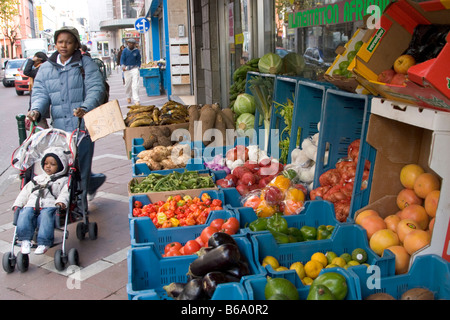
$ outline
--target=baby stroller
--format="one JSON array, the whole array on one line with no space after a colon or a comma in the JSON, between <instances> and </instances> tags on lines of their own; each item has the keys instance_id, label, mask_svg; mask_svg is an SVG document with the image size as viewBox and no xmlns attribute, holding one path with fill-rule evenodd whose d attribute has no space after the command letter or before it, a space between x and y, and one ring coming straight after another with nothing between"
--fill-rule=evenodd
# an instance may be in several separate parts
<instances>
[{"instance_id":1,"label":"baby stroller","mask_svg":"<svg viewBox=\"0 0 450 320\"><path fill-rule=\"evenodd\" d=\"M66 251L66 240L69 234L67 228L69 224L79 221L76 228L76 235L79 240L83 240L87 232L91 240L96 240L98 231L96 222L90 222L86 213L78 207L81 193L80 186L80 173L78 169L78 156L77 147L84 134L80 129L81 120L80 118L78 127L73 133L69 133L62 130L52 128L43 130L35 130L39 127L33 127L29 136L17 150L12 154L12 166L20 171L21 189L30 181L33 176L40 173L41 167L39 166L40 160L43 156L45 151L49 146L62 148L70 156L68 176L69 175L68 185L70 196L69 202L65 210L58 209L55 215L55 230L63 232L61 249L56 250L54 256L54 262L55 268L59 271L63 271L67 265L79 265L79 257L77 248L72 248ZM8 273L14 272L16 264L19 271L24 272L28 271L29 261L28 254L23 254L19 251L16 257L14 250L15 245L18 245L17 228L17 224L18 216L20 212L20 208L15 210L13 224L15 227L11 250L3 255L2 263L4 270ZM56 242L53 246L61 244Z\"/></svg>"}]
</instances>

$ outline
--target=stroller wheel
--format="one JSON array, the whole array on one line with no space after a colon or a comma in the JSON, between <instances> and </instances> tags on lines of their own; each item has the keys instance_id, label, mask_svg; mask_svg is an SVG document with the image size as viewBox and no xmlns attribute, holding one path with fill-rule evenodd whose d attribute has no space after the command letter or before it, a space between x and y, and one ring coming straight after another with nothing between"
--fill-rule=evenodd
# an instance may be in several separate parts
<instances>
[{"instance_id":1,"label":"stroller wheel","mask_svg":"<svg viewBox=\"0 0 450 320\"><path fill-rule=\"evenodd\" d=\"M20 251L17 256L17 266L19 271L21 272L25 272L28 270L29 264L29 255L27 254L22 254Z\"/></svg>"},{"instance_id":2,"label":"stroller wheel","mask_svg":"<svg viewBox=\"0 0 450 320\"><path fill-rule=\"evenodd\" d=\"M98 227L96 222L91 222L88 224L89 234L89 239L92 240L96 240L97 238L98 231Z\"/></svg>"},{"instance_id":3,"label":"stroller wheel","mask_svg":"<svg viewBox=\"0 0 450 320\"><path fill-rule=\"evenodd\" d=\"M77 238L80 240L84 240L86 232L87 232L87 228L85 223L83 222L79 222L77 225L76 232Z\"/></svg>"},{"instance_id":4,"label":"stroller wheel","mask_svg":"<svg viewBox=\"0 0 450 320\"><path fill-rule=\"evenodd\" d=\"M12 252L5 252L2 259L2 263L4 271L8 273L12 273L14 271L16 262L16 258L13 254Z\"/></svg>"},{"instance_id":5,"label":"stroller wheel","mask_svg":"<svg viewBox=\"0 0 450 320\"><path fill-rule=\"evenodd\" d=\"M54 261L55 267L58 271L62 271L65 269L66 257L63 257L63 254L61 249L59 249L55 251L54 257Z\"/></svg>"},{"instance_id":6,"label":"stroller wheel","mask_svg":"<svg viewBox=\"0 0 450 320\"><path fill-rule=\"evenodd\" d=\"M69 265L72 265L79 266L79 257L77 249L73 248L69 250L68 255L68 259Z\"/></svg>"}]
</instances>

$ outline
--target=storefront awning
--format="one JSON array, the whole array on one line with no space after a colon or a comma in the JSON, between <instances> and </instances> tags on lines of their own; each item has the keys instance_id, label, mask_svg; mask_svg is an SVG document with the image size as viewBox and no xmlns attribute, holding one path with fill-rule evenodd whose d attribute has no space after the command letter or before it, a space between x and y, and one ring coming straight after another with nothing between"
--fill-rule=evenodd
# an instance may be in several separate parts
<instances>
[{"instance_id":1,"label":"storefront awning","mask_svg":"<svg viewBox=\"0 0 450 320\"><path fill-rule=\"evenodd\" d=\"M117 19L105 20L100 22L100 30L105 31L112 31L120 29L129 28L134 28L134 23L135 25L136 18L131 18L129 19Z\"/></svg>"},{"instance_id":2,"label":"storefront awning","mask_svg":"<svg viewBox=\"0 0 450 320\"><path fill-rule=\"evenodd\" d=\"M158 7L162 5L164 0L152 0L148 11L146 15L146 18L150 18L154 15L158 8Z\"/></svg>"}]
</instances>

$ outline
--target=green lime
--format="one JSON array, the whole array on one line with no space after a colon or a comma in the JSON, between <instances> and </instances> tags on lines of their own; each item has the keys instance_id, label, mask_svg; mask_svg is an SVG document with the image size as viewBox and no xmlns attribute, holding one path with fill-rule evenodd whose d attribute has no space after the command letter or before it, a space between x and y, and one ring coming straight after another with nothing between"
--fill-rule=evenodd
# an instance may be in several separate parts
<instances>
[{"instance_id":1,"label":"green lime","mask_svg":"<svg viewBox=\"0 0 450 320\"><path fill-rule=\"evenodd\" d=\"M326 252L325 256L326 256L328 263L329 264L331 264L332 260L337 257L338 257L337 254L331 251L327 251L329 252Z\"/></svg>"},{"instance_id":2,"label":"green lime","mask_svg":"<svg viewBox=\"0 0 450 320\"><path fill-rule=\"evenodd\" d=\"M365 250L361 248L356 248L358 249L353 250L352 255L351 254L352 259L360 263L361 264L366 262L367 260L367 253Z\"/></svg>"},{"instance_id":3,"label":"green lime","mask_svg":"<svg viewBox=\"0 0 450 320\"><path fill-rule=\"evenodd\" d=\"M343 259L344 259L346 263L347 263L352 260L352 256L348 253L344 253L339 256Z\"/></svg>"}]
</instances>

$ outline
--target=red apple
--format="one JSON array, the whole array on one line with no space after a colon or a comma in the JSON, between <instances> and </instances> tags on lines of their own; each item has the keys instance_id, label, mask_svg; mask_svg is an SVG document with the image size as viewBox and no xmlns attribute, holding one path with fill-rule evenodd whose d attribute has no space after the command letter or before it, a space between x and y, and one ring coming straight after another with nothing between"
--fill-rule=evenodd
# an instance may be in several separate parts
<instances>
[{"instance_id":1,"label":"red apple","mask_svg":"<svg viewBox=\"0 0 450 320\"><path fill-rule=\"evenodd\" d=\"M395 75L396 73L393 69L389 69L382 72L378 75L377 81L379 82L386 83L390 83L390 82Z\"/></svg>"},{"instance_id":2,"label":"red apple","mask_svg":"<svg viewBox=\"0 0 450 320\"><path fill-rule=\"evenodd\" d=\"M390 83L391 84L395 85L399 85L404 86L406 81L406 75L398 73L392 78L392 79Z\"/></svg>"},{"instance_id":3,"label":"red apple","mask_svg":"<svg viewBox=\"0 0 450 320\"><path fill-rule=\"evenodd\" d=\"M402 56L398 57L394 63L394 68L395 72L402 74L407 74L408 69L416 63L414 58L410 55L400 55Z\"/></svg>"}]
</instances>

